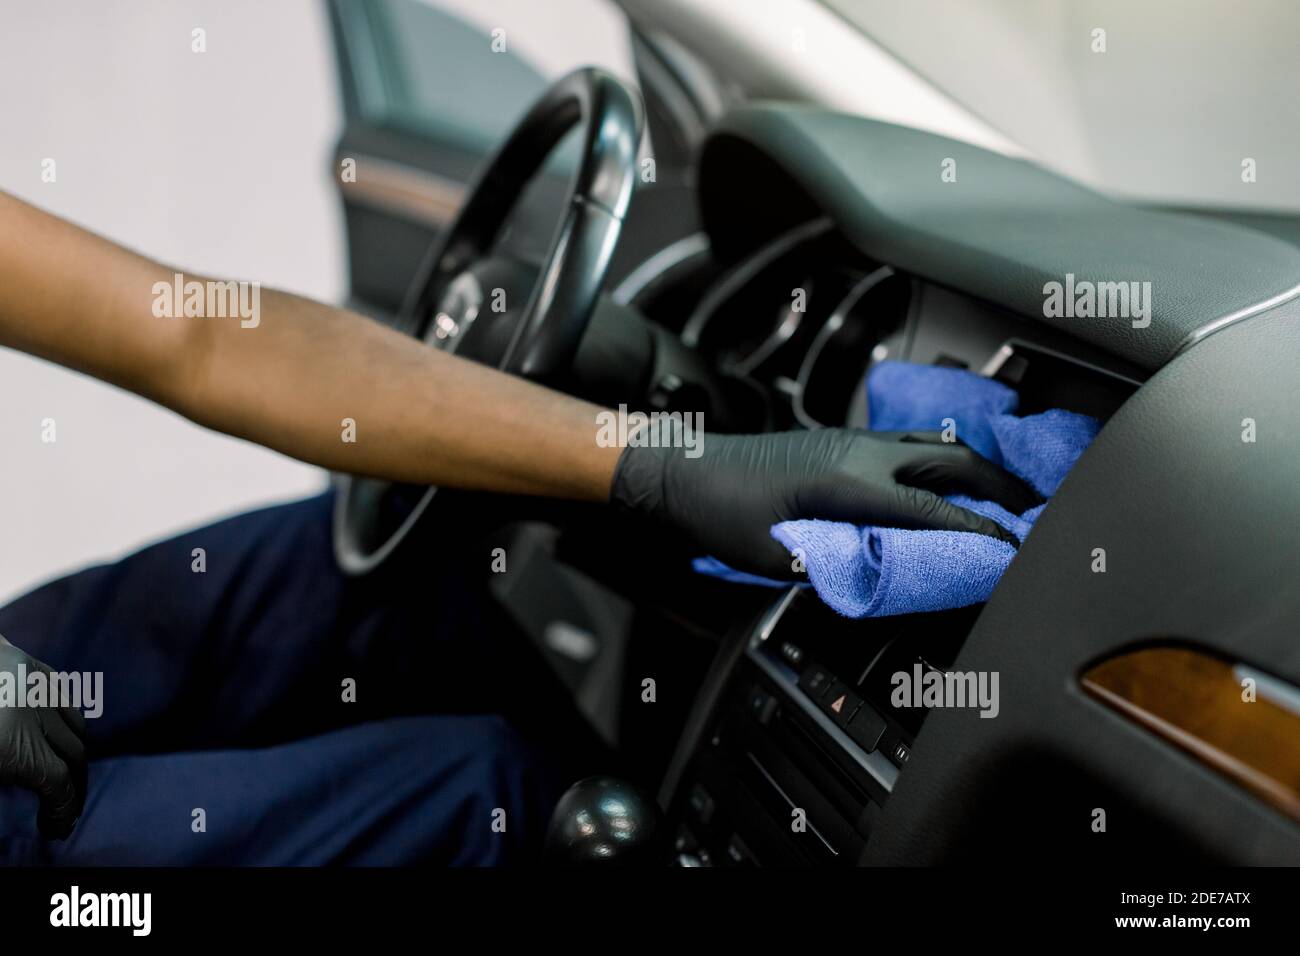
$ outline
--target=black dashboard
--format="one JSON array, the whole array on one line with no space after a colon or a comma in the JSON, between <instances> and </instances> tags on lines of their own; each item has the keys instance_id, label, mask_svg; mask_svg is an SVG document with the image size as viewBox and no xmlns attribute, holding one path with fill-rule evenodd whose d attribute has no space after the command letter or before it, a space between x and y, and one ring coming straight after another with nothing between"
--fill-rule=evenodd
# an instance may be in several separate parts
<instances>
[{"instance_id":1,"label":"black dashboard","mask_svg":"<svg viewBox=\"0 0 1300 956\"><path fill-rule=\"evenodd\" d=\"M1297 820L1208 764L1085 694L1081 676L1090 665L1139 648L1172 644L1262 672L1290 687L1300 682L1300 599L1275 591L1300 554L1300 500L1283 486L1300 463L1300 412L1289 399L1297 382L1300 252L1237 227L1123 207L1031 165L914 131L804 108L756 107L740 111L715 130L700 159L699 201L715 266L675 329L683 342L770 397L765 428L866 424L865 372L883 358L964 368L1004 381L1020 392L1022 413L1061 407L1101 418L1107 427L1053 500L988 605L958 611L854 622L839 618L806 589L773 590L763 612L732 627L704 685L662 787L682 864L920 863L974 859L994 846L1009 859L1032 859L1047 832L1095 862L1146 854L1221 862L1294 862L1300 858ZM994 720L972 712L913 710L892 705L888 676L912 669L1001 675L1004 705ZM1150 281L1150 321L1124 316L1055 316L1043 309L1045 284L1067 276ZM1242 450L1241 424L1267 415L1272 443ZM941 194L940 162L952 155L971 190ZM1106 807L1125 840L1096 840L1087 819ZM1095 574L1087 559L1100 546L1113 557L1109 573Z\"/></svg>"},{"instance_id":2,"label":"black dashboard","mask_svg":"<svg viewBox=\"0 0 1300 956\"><path fill-rule=\"evenodd\" d=\"M1300 289L1300 249L1261 232L1201 217L1167 213L1116 202L1040 166L922 131L806 106L754 105L732 111L713 130L698 160L701 217L718 255L725 260L748 253L767 238L818 215L829 215L853 248L895 268L1055 328L1152 372L1210 333L1293 298ZM1069 276L1080 282L1143 282L1151 287L1150 315L1139 321L1121 314L1051 314L1044 308L1045 286Z\"/></svg>"},{"instance_id":3,"label":"black dashboard","mask_svg":"<svg viewBox=\"0 0 1300 956\"><path fill-rule=\"evenodd\" d=\"M968 369L1006 382L1019 390L1024 414L1059 407L1107 419L1148 376L1146 370L1059 331L908 274L854 250L824 215L783 233L724 272L688 314L680 338L729 375L756 380L781 399L771 411L770 427L866 426L864 381L872 364L888 359Z\"/></svg>"}]
</instances>

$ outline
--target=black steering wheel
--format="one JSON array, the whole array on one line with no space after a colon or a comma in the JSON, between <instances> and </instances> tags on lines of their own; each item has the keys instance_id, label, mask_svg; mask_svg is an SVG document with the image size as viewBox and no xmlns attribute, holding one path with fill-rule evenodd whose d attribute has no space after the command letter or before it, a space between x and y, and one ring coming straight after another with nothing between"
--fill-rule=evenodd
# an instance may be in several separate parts
<instances>
[{"instance_id":1,"label":"black steering wheel","mask_svg":"<svg viewBox=\"0 0 1300 956\"><path fill-rule=\"evenodd\" d=\"M539 382L555 379L570 366L597 301L632 194L643 116L639 95L610 74L598 69L583 68L562 77L547 90L483 168L456 219L430 250L399 312L398 327L434 346ZM333 530L336 559L345 573L368 574L386 560L428 512L438 488L423 488L414 504L395 521L390 513L393 483L344 475L338 481ZM565 136L577 126L581 139L580 155L561 221L540 269L492 252L502 227L527 186ZM496 311L489 300L497 289L505 290L504 302L525 301L523 309Z\"/></svg>"}]
</instances>

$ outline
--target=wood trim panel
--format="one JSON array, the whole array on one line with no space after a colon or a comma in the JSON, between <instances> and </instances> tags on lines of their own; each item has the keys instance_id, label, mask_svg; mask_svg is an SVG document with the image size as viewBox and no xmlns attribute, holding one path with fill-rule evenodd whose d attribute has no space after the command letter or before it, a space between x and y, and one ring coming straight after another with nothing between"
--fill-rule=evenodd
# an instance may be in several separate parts
<instances>
[{"instance_id":1,"label":"wood trim panel","mask_svg":"<svg viewBox=\"0 0 1300 956\"><path fill-rule=\"evenodd\" d=\"M336 166L335 176L345 200L357 202L439 228L447 226L466 199L467 187L433 173L369 156L356 156L356 181L343 182L341 169Z\"/></svg>"},{"instance_id":2,"label":"wood trim panel","mask_svg":"<svg viewBox=\"0 0 1300 956\"><path fill-rule=\"evenodd\" d=\"M1212 767L1292 819L1300 822L1300 716L1284 702L1267 698L1265 688L1257 685L1256 700L1243 700L1242 673L1229 662L1191 648L1166 646L1145 648L1113 657L1094 666L1081 675L1082 686L1088 694ZM1267 684L1281 687L1281 682L1271 679Z\"/></svg>"}]
</instances>

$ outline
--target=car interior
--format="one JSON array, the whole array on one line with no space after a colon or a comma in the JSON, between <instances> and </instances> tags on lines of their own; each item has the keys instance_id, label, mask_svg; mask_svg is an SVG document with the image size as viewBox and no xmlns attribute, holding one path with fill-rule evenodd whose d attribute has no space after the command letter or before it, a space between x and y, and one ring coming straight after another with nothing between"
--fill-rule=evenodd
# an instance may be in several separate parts
<instances>
[{"instance_id":1,"label":"car interior","mask_svg":"<svg viewBox=\"0 0 1300 956\"><path fill-rule=\"evenodd\" d=\"M594 731L581 761L599 776L559 817L614 799L646 806L636 836L596 851L648 866L836 866L1060 859L1089 863L1152 859L1230 864L1300 862L1300 599L1289 585L1300 562L1300 405L1300 247L1287 230L1111 198L1031 160L815 102L760 98L655 20L652 4L626 3L634 77L589 64L545 79L520 58L496 54L452 12L411 0L328 4L346 121L334 158L348 241L351 306L427 342L614 408L702 414L708 430L734 433L867 426L866 374L886 359L967 370L1014 388L1023 414L1059 408L1096 417L1105 427L1051 501L987 603L953 610L854 620L835 614L807 585L755 586L696 574L689 543L597 508L413 488L340 475L334 545L344 570L367 575L401 547L510 554L511 574L490 576L493 593ZM891 677L913 672L999 673L1002 698L996 720L969 710L900 705ZM1044 309L1045 285L1077 280L1149 283L1149 312L1141 316ZM463 82L437 92L451 57ZM547 847L576 864L591 847ZM1096 839L1097 808L1117 839Z\"/></svg>"}]
</instances>

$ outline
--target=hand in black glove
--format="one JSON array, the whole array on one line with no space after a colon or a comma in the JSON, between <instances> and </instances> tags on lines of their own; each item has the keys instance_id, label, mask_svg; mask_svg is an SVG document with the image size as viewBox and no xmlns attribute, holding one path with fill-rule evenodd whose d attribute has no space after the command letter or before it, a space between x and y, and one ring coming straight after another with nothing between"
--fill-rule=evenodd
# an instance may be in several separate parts
<instances>
[{"instance_id":1,"label":"hand in black glove","mask_svg":"<svg viewBox=\"0 0 1300 956\"><path fill-rule=\"evenodd\" d=\"M83 809L86 789L85 722L81 713L71 706L21 707L7 706L0 700L0 785L15 785L35 791L39 797L38 828L47 839L65 839L72 831ZM24 665L26 675L39 671L50 674L50 669L0 637L0 672L7 672L17 694L26 697L28 689L25 679L20 682L19 665Z\"/></svg>"},{"instance_id":2,"label":"hand in black glove","mask_svg":"<svg viewBox=\"0 0 1300 956\"><path fill-rule=\"evenodd\" d=\"M962 444L943 442L938 433L882 433L840 428L748 436L704 435L699 457L689 459L681 447L628 447L619 459L610 496L617 506L656 518L687 533L702 550L737 569L780 579L795 577L791 555L769 535L771 526L787 519L821 519L909 529L938 529L982 533L1016 544L1016 538L992 521L946 502L941 496L961 492L977 499L996 501L1017 515L1041 502L1032 489ZM668 436L661 431L657 441L666 445Z\"/></svg>"}]
</instances>

